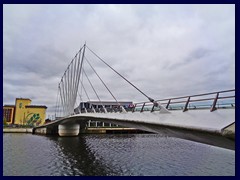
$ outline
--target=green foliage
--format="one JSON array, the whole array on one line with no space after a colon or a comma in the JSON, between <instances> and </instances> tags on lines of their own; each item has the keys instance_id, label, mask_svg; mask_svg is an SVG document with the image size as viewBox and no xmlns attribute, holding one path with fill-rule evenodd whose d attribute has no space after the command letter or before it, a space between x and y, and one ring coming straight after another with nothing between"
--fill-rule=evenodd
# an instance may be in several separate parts
<instances>
[{"instance_id":1,"label":"green foliage","mask_svg":"<svg viewBox=\"0 0 240 180\"><path fill-rule=\"evenodd\" d=\"M3 121L3 125L7 125L7 121L5 117L4 117Z\"/></svg>"},{"instance_id":2,"label":"green foliage","mask_svg":"<svg viewBox=\"0 0 240 180\"><path fill-rule=\"evenodd\" d=\"M26 118L27 120L26 125L31 126L39 125L41 123L41 119L39 113L32 113L28 114Z\"/></svg>"}]
</instances>

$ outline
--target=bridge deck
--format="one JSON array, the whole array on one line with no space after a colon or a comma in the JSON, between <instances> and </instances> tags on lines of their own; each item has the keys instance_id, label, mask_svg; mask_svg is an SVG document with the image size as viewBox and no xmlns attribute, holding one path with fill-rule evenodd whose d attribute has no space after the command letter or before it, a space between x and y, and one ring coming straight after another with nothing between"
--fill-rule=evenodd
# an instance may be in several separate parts
<instances>
[{"instance_id":1,"label":"bridge deck","mask_svg":"<svg viewBox=\"0 0 240 180\"><path fill-rule=\"evenodd\" d=\"M68 117L54 121L48 124L43 125L35 128L35 129L47 127L46 128L56 127L60 124L81 124L81 122L86 122L89 120L101 121L104 122L117 124L125 127L129 127L151 132L158 133L169 136L177 137L181 138L195 141L227 148L231 149L235 149L235 108L231 108L227 109L219 109L216 111L210 112L209 109L195 110L188 111L184 112L180 111L171 111L171 113L147 112L141 112L115 113L86 113L78 114Z\"/></svg>"}]
</instances>

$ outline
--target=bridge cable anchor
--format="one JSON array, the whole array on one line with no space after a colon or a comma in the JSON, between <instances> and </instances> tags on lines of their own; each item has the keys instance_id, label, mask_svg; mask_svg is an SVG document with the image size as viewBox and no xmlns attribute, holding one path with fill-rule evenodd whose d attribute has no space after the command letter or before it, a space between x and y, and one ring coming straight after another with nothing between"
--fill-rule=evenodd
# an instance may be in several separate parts
<instances>
[{"instance_id":1,"label":"bridge cable anchor","mask_svg":"<svg viewBox=\"0 0 240 180\"><path fill-rule=\"evenodd\" d=\"M122 113L127 113L127 112L123 106L120 106L120 107L122 111Z\"/></svg>"}]
</instances>

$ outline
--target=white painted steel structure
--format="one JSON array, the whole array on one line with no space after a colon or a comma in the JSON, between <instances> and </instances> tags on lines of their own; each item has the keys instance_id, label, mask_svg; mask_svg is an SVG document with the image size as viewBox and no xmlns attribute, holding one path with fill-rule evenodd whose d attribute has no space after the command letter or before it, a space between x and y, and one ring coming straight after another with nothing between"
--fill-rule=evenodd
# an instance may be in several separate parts
<instances>
[{"instance_id":1,"label":"white painted steel structure","mask_svg":"<svg viewBox=\"0 0 240 180\"><path fill-rule=\"evenodd\" d=\"M33 133L37 132L52 133L57 133L61 136L75 136L79 134L79 132L83 131L88 120L92 120L118 124L127 127L131 127L151 132L172 136L227 148L234 149L235 143L235 123L235 89L231 90L208 93L174 98L170 98L159 100L155 100L149 97L104 61L91 50L88 48L93 54L136 89L149 100L148 102L135 103L131 109L125 109L120 104L95 70L85 56L86 43L78 52L73 59L64 73L58 86L59 95L57 99L56 107L61 116L62 117L50 123L34 128ZM106 109L87 75L87 74L83 68L83 62L85 59L93 71L104 85L113 98L120 107L116 109ZM103 106L99 109L92 108L86 109L86 108L75 111L74 107L80 107L79 105L75 105L78 92L78 87L80 82L86 95L90 101L87 91L84 87L81 78L85 75L99 102ZM204 104L201 102L209 102ZM179 106L177 109L175 105Z\"/></svg>"}]
</instances>

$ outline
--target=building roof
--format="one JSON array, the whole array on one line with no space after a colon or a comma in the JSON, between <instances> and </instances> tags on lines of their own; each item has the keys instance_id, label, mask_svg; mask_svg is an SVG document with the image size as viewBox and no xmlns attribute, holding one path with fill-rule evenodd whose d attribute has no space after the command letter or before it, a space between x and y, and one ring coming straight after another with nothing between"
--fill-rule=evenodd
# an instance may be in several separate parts
<instances>
[{"instance_id":1,"label":"building roof","mask_svg":"<svg viewBox=\"0 0 240 180\"><path fill-rule=\"evenodd\" d=\"M4 105L4 107L15 107L15 105Z\"/></svg>"},{"instance_id":2,"label":"building roof","mask_svg":"<svg viewBox=\"0 0 240 180\"><path fill-rule=\"evenodd\" d=\"M24 107L29 108L43 108L47 109L47 106L43 105L27 105Z\"/></svg>"},{"instance_id":3,"label":"building roof","mask_svg":"<svg viewBox=\"0 0 240 180\"><path fill-rule=\"evenodd\" d=\"M16 100L30 100L31 102L31 99L27 98L16 98Z\"/></svg>"}]
</instances>

